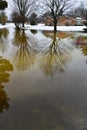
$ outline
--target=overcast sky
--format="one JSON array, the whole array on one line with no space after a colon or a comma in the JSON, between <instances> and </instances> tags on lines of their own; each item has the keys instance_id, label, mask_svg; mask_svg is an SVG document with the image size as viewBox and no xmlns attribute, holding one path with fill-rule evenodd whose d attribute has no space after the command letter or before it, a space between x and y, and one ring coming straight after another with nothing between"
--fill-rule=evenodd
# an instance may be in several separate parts
<instances>
[{"instance_id":1,"label":"overcast sky","mask_svg":"<svg viewBox=\"0 0 87 130\"><path fill-rule=\"evenodd\" d=\"M5 11L8 17L10 18L10 15L12 11L12 0L6 0L8 3L8 7ZM83 2L85 6L86 4L84 3L87 3L87 0L77 0L78 6L80 2Z\"/></svg>"}]
</instances>

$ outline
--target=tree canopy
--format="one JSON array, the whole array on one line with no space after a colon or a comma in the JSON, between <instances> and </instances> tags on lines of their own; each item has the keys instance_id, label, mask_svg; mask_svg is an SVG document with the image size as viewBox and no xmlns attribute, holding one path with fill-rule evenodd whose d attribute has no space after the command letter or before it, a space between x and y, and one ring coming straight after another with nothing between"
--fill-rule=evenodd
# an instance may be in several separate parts
<instances>
[{"instance_id":1,"label":"tree canopy","mask_svg":"<svg viewBox=\"0 0 87 130\"><path fill-rule=\"evenodd\" d=\"M13 0L14 6L13 17L15 12L16 14L15 20L17 21L17 18L19 22L21 22L23 27L24 27L24 23L28 20L27 19L34 9L35 5L35 0ZM13 18L14 20L14 17Z\"/></svg>"},{"instance_id":2,"label":"tree canopy","mask_svg":"<svg viewBox=\"0 0 87 130\"><path fill-rule=\"evenodd\" d=\"M4 10L8 5L6 1L0 0L0 10Z\"/></svg>"},{"instance_id":3,"label":"tree canopy","mask_svg":"<svg viewBox=\"0 0 87 130\"><path fill-rule=\"evenodd\" d=\"M53 18L54 28L54 32L56 32L56 28L59 17L61 16L73 6L74 6L75 2L74 0L44 0L42 3L43 8L42 6L42 8L51 14L52 20Z\"/></svg>"}]
</instances>

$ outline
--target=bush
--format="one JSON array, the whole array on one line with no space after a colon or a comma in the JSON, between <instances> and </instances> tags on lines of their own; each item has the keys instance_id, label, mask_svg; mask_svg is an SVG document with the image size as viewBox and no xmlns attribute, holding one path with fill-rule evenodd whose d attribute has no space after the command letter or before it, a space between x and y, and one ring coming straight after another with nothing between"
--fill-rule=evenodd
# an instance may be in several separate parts
<instances>
[{"instance_id":1,"label":"bush","mask_svg":"<svg viewBox=\"0 0 87 130\"><path fill-rule=\"evenodd\" d=\"M30 21L31 26L32 25L36 25L36 23L33 19L32 21Z\"/></svg>"},{"instance_id":2,"label":"bush","mask_svg":"<svg viewBox=\"0 0 87 130\"><path fill-rule=\"evenodd\" d=\"M0 23L3 25L5 25L7 20L7 17L3 11L0 16Z\"/></svg>"},{"instance_id":3,"label":"bush","mask_svg":"<svg viewBox=\"0 0 87 130\"><path fill-rule=\"evenodd\" d=\"M87 19L85 22L84 20L84 24L87 28Z\"/></svg>"},{"instance_id":4,"label":"bush","mask_svg":"<svg viewBox=\"0 0 87 130\"><path fill-rule=\"evenodd\" d=\"M32 15L31 13L30 20L30 24L32 25L36 25L37 23L37 16L34 12Z\"/></svg>"}]
</instances>

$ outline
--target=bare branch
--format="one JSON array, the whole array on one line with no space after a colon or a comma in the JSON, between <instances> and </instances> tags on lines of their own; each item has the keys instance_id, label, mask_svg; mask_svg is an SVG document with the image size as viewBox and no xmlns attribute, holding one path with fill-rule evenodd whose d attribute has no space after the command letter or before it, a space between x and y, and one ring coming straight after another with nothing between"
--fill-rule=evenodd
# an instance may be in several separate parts
<instances>
[{"instance_id":1,"label":"bare branch","mask_svg":"<svg viewBox=\"0 0 87 130\"><path fill-rule=\"evenodd\" d=\"M24 23L25 23L27 18L29 18L29 17L33 12L35 8L35 0L13 0L14 6L14 11L19 15L19 19L20 18L23 25L24 27Z\"/></svg>"},{"instance_id":2,"label":"bare branch","mask_svg":"<svg viewBox=\"0 0 87 130\"><path fill-rule=\"evenodd\" d=\"M54 28L55 31L56 29L57 23L60 16L62 16L65 12L66 11L68 10L73 6L75 5L73 4L77 3L73 0L43 0L45 1L41 2L43 7L45 7L45 10L50 12L51 15L53 19L54 25L55 30Z\"/></svg>"}]
</instances>

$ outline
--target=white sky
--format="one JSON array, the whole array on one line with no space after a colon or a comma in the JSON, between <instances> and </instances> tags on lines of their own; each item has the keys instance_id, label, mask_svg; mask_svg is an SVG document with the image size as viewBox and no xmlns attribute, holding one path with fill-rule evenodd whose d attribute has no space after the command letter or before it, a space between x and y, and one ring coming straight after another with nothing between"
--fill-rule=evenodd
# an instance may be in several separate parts
<instances>
[{"instance_id":1,"label":"white sky","mask_svg":"<svg viewBox=\"0 0 87 130\"><path fill-rule=\"evenodd\" d=\"M5 11L7 15L10 18L10 15L12 11L12 0L6 0L8 2L8 8ZM85 3L87 3L87 0L77 0L78 1L78 6L80 2L83 2L85 6ZM87 5L87 4L86 5Z\"/></svg>"}]
</instances>

